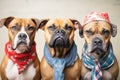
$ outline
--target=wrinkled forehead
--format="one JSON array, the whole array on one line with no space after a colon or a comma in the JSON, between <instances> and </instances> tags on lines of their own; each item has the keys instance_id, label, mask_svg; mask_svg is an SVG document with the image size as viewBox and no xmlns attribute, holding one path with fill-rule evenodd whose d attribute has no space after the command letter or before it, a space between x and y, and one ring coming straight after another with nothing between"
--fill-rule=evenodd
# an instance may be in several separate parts
<instances>
[{"instance_id":1,"label":"wrinkled forehead","mask_svg":"<svg viewBox=\"0 0 120 80\"><path fill-rule=\"evenodd\" d=\"M13 26L26 27L29 25L31 26L35 26L35 24L31 19L23 18L16 18L12 20L9 24L9 26Z\"/></svg>"},{"instance_id":2,"label":"wrinkled forehead","mask_svg":"<svg viewBox=\"0 0 120 80\"><path fill-rule=\"evenodd\" d=\"M63 26L68 25L72 27L73 25L72 21L69 19L50 19L46 25L47 26L53 25L63 27L61 26L65 27Z\"/></svg>"},{"instance_id":3,"label":"wrinkled forehead","mask_svg":"<svg viewBox=\"0 0 120 80\"><path fill-rule=\"evenodd\" d=\"M84 26L84 30L88 30L92 29L93 31L93 29L98 30L107 29L105 30L110 30L111 28L110 24L104 21L93 21L95 22L91 22L87 24Z\"/></svg>"}]
</instances>

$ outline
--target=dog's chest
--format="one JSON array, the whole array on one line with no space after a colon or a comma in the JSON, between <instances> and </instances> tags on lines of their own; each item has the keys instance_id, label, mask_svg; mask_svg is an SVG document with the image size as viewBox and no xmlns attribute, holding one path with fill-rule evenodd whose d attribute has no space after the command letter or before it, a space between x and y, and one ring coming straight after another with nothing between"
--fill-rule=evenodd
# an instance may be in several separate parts
<instances>
[{"instance_id":1,"label":"dog's chest","mask_svg":"<svg viewBox=\"0 0 120 80\"><path fill-rule=\"evenodd\" d=\"M34 64L30 64L24 72L20 74L18 74L18 70L16 64L9 59L8 62L6 69L6 75L9 80L33 80L34 76L35 78L36 71L34 67Z\"/></svg>"}]
</instances>

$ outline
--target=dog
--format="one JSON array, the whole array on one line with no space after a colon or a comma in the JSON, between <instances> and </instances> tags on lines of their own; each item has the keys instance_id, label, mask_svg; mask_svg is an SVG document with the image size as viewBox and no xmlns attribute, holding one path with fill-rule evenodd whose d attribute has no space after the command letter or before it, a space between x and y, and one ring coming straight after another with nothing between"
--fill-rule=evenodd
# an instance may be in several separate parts
<instances>
[{"instance_id":1,"label":"dog","mask_svg":"<svg viewBox=\"0 0 120 80\"><path fill-rule=\"evenodd\" d=\"M40 62L37 55L36 50L36 44L34 40L36 31L37 31L38 27L38 22L39 20L33 18L29 19L25 18L18 18L10 16L11 17L4 18L0 20L0 27L5 26L8 30L9 40L10 41L5 44L5 51L6 55L4 57L0 66L0 72L2 80L40 80Z\"/></svg>"},{"instance_id":2,"label":"dog","mask_svg":"<svg viewBox=\"0 0 120 80\"><path fill-rule=\"evenodd\" d=\"M77 53L77 47L74 41L74 32L80 25L80 24L77 20L69 19L45 19L41 21L39 27L41 29L44 31L45 39L46 40L44 50L44 55L41 61L41 68L40 66L41 72L42 80L79 80L80 78L81 62L79 57Z\"/></svg>"},{"instance_id":3,"label":"dog","mask_svg":"<svg viewBox=\"0 0 120 80\"><path fill-rule=\"evenodd\" d=\"M110 40L111 36L114 37L116 36L117 32L117 26L111 23L109 19L108 13L104 12L99 13L95 12L91 12L90 14L85 17L84 22L82 26L80 29L79 33L82 38L84 37L85 41L85 42L82 53L82 65L81 76L82 80L117 80L118 74L119 74L119 70L118 63L113 51L112 45Z\"/></svg>"}]
</instances>

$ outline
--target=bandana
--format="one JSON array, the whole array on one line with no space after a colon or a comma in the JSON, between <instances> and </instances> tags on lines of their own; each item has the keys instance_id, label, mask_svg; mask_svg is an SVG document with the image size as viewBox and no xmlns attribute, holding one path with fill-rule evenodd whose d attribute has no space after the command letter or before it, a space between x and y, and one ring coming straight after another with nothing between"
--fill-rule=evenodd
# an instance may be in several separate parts
<instances>
[{"instance_id":1,"label":"bandana","mask_svg":"<svg viewBox=\"0 0 120 80\"><path fill-rule=\"evenodd\" d=\"M87 51L87 47L86 44L84 45L82 55L82 61L86 67L92 70L92 72L91 79L89 80L102 80L102 70L106 69L112 66L114 62L114 55L113 51L112 44L110 43L108 51L105 56L104 56L100 59L98 60L94 58L91 56L89 55L92 54Z\"/></svg>"},{"instance_id":2,"label":"bandana","mask_svg":"<svg viewBox=\"0 0 120 80\"><path fill-rule=\"evenodd\" d=\"M72 66L77 59L78 56L77 51L77 47L75 43L74 42L70 50L65 57L66 58L58 58L52 57L48 47L46 43L44 49L44 54L45 58L49 64L49 65L53 67L54 71L54 80L64 80L64 73L63 72L65 67L67 67Z\"/></svg>"},{"instance_id":3,"label":"bandana","mask_svg":"<svg viewBox=\"0 0 120 80\"><path fill-rule=\"evenodd\" d=\"M109 19L108 13L106 12L99 13L95 12L91 12L89 15L85 16L85 18L82 26L84 27L84 26L90 22L96 21L99 20L105 21L109 23L111 25L112 25Z\"/></svg>"},{"instance_id":4,"label":"bandana","mask_svg":"<svg viewBox=\"0 0 120 80\"><path fill-rule=\"evenodd\" d=\"M24 53L19 53L19 54L14 51L11 46L10 42L7 42L5 46L5 51L9 59L11 59L16 65L18 69L18 73L20 74L26 69L29 64L35 60L36 56L36 44L35 44L32 46L31 51Z\"/></svg>"}]
</instances>

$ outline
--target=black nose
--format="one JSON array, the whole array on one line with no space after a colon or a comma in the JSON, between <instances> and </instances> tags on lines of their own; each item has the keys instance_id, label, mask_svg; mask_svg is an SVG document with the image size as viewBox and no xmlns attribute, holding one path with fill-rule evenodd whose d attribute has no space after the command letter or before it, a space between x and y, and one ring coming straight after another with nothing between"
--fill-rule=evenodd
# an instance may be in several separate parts
<instances>
[{"instance_id":1,"label":"black nose","mask_svg":"<svg viewBox=\"0 0 120 80\"><path fill-rule=\"evenodd\" d=\"M102 44L102 40L100 38L96 38L93 40L93 44L97 46L101 46Z\"/></svg>"},{"instance_id":2,"label":"black nose","mask_svg":"<svg viewBox=\"0 0 120 80\"><path fill-rule=\"evenodd\" d=\"M22 40L20 39L25 40L27 37L27 35L23 33L20 33L18 36L19 39Z\"/></svg>"},{"instance_id":3,"label":"black nose","mask_svg":"<svg viewBox=\"0 0 120 80\"><path fill-rule=\"evenodd\" d=\"M55 32L58 34L64 35L65 33L65 31L61 29L60 29Z\"/></svg>"}]
</instances>

